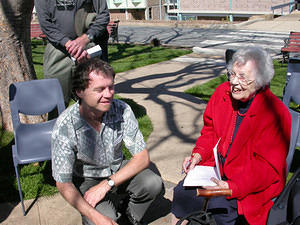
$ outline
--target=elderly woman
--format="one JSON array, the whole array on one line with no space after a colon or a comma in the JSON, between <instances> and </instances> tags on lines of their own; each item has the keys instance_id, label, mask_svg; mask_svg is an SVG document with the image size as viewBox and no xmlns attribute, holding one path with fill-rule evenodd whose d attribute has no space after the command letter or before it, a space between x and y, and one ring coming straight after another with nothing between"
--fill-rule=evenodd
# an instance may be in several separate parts
<instances>
[{"instance_id":1,"label":"elderly woman","mask_svg":"<svg viewBox=\"0 0 300 225\"><path fill-rule=\"evenodd\" d=\"M279 195L285 185L286 173L286 158L289 146L291 123L291 118L288 110L284 105L269 89L269 84L274 74L272 60L266 51L258 47L248 47L237 50L228 66L229 81L222 84L217 88L209 101L203 117L204 124L191 156L184 158L183 169L186 173L197 165L204 165L215 166L213 148L219 139L218 156L221 169L222 180L213 179L217 186L203 187L209 189L224 189L228 188L232 190L232 197L216 197L209 200L208 208L214 212L213 216L218 224L233 224L242 220L244 224L266 224L268 213L273 204L272 200ZM202 203L202 197L196 197L196 190L183 187L183 180L174 189L174 194L172 208L172 224L176 224L179 218L183 217L192 212L201 209Z\"/></svg>"}]
</instances>

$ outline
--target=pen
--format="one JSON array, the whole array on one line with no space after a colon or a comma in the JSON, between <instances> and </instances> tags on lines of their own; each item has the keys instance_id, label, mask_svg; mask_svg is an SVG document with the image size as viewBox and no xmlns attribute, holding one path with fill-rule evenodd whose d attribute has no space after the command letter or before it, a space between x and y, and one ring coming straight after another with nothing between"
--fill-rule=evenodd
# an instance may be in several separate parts
<instances>
[{"instance_id":1,"label":"pen","mask_svg":"<svg viewBox=\"0 0 300 225\"><path fill-rule=\"evenodd\" d=\"M191 163L191 161L192 157L187 163L186 165L186 169L188 169ZM184 172L184 168L182 171L182 174L184 174L185 170Z\"/></svg>"}]
</instances>

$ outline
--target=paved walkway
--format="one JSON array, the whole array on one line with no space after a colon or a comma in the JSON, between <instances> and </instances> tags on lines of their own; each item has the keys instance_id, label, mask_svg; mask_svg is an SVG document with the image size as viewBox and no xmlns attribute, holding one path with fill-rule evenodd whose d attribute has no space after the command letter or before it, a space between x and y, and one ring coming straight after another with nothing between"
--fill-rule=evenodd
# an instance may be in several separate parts
<instances>
[{"instance_id":1,"label":"paved walkway","mask_svg":"<svg viewBox=\"0 0 300 225\"><path fill-rule=\"evenodd\" d=\"M169 61L151 65L122 73L117 74L116 79L116 89L119 95L126 98L131 98L139 104L144 106L153 124L154 129L147 142L152 162L152 166L162 177L165 183L166 193L157 200L149 210L146 220L152 225L165 225L170 224L170 216L169 212L172 198L172 189L177 182L183 178L180 172L181 163L185 155L189 155L198 136L202 125L201 117L205 108L205 103L195 97L183 93L183 91L190 87L207 81L222 74L224 69L224 61L223 57L217 57L195 54L186 55ZM25 217L22 214L20 203L15 204L11 203L0 204L0 224L7 225L17 224L26 225L81 225L81 220L80 215L58 194L47 198L41 198L36 201L33 200L25 201L26 208L30 209ZM285 28L287 33L291 28L286 25L284 20L275 26ZM299 17L290 17L289 24L292 19L294 24L299 24ZM269 25L265 25L264 29L273 28ZM255 22L250 25L254 26Z\"/></svg>"}]
</instances>

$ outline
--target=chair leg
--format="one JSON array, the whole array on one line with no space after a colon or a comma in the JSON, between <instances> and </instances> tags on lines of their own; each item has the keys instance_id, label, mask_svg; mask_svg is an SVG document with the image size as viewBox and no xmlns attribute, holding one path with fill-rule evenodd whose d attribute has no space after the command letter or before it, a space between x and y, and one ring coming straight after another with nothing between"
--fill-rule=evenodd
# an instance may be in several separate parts
<instances>
[{"instance_id":1,"label":"chair leg","mask_svg":"<svg viewBox=\"0 0 300 225\"><path fill-rule=\"evenodd\" d=\"M25 210L23 199L23 195L22 194L20 182L19 178L19 174L17 165L15 165L15 169L16 175L18 186L19 195L22 207L23 214L24 216L26 215Z\"/></svg>"},{"instance_id":2,"label":"chair leg","mask_svg":"<svg viewBox=\"0 0 300 225\"><path fill-rule=\"evenodd\" d=\"M206 196L203 200L202 206L202 210L205 212L207 212L208 206L208 204L209 198L207 197Z\"/></svg>"}]
</instances>

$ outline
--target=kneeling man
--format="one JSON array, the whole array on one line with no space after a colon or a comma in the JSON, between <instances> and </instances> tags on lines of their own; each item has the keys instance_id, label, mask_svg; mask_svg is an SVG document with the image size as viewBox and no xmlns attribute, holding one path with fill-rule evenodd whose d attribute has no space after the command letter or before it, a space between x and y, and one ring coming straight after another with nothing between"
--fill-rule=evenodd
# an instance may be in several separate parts
<instances>
[{"instance_id":1,"label":"kneeling man","mask_svg":"<svg viewBox=\"0 0 300 225\"><path fill-rule=\"evenodd\" d=\"M119 100L113 99L114 93L114 80L115 74L111 66L96 57L86 62L79 65L73 77L73 92L78 99L76 103L65 110L58 118L52 133L52 164L53 176L56 181L56 185L59 191L66 200L81 213L83 224L115 225L119 215L117 208L120 193L127 193L129 198L126 214L131 224L139 224L145 212L162 189L162 179L147 168L150 160L142 134L138 127L138 123L129 105ZM130 160L125 160L122 151L123 142L133 156Z\"/></svg>"}]
</instances>

